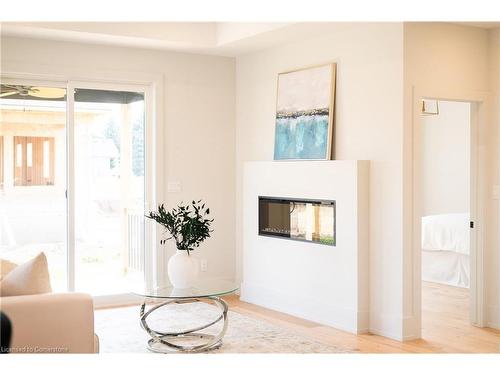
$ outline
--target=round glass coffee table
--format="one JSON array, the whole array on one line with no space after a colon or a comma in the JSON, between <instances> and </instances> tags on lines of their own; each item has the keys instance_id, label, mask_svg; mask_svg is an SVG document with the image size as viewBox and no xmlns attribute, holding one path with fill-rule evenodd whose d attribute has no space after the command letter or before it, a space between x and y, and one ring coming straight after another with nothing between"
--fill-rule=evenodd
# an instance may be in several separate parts
<instances>
[{"instance_id":1,"label":"round glass coffee table","mask_svg":"<svg viewBox=\"0 0 500 375\"><path fill-rule=\"evenodd\" d=\"M151 337L148 342L148 349L152 351L161 353L184 352L194 353L215 349L221 346L223 337L227 329L228 321L228 305L220 296L230 294L239 289L235 282L224 280L208 280L203 281L191 288L185 289L177 289L172 287L152 288L151 289L145 288L133 291L134 294L139 295L145 298L144 302L141 306L140 311L140 322L141 326ZM162 332L151 329L147 323L147 317L153 312L165 306L173 304L181 304L199 302L211 302L219 308L220 312L216 319L200 326L191 328L177 332ZM212 326L223 320L223 326L220 332L216 335L199 332L205 329ZM146 312L146 303L153 300L164 300L164 301L151 307ZM189 344L181 343L189 340Z\"/></svg>"}]
</instances>

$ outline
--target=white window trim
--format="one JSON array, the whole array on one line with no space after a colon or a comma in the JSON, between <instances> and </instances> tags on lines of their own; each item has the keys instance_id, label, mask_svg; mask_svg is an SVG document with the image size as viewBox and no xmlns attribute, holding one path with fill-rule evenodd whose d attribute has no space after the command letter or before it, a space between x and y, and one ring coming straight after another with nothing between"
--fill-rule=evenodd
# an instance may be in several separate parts
<instances>
[{"instance_id":1,"label":"white window trim","mask_svg":"<svg viewBox=\"0 0 500 375\"><path fill-rule=\"evenodd\" d=\"M141 91L145 92L145 116L146 132L145 136L146 150L145 190L146 194L145 210L155 209L158 203L165 200L163 181L166 174L164 161L163 100L163 73L148 73L114 70L106 70L86 69L63 66L41 64L23 63L6 60L3 64L0 78L3 83L10 83L67 88L68 92L76 87L90 86L94 88L116 90L118 86L122 90ZM168 283L165 273L166 256L159 243L156 225L147 221L146 228L146 255L150 252L151 257L146 256L146 268L152 270L145 280L148 285L156 284L162 286ZM102 305L133 303L137 302L137 297L131 294L124 294L119 296L100 296L95 299L97 306ZM68 168L68 204L70 210L68 228L69 239L74 238L74 223L71 223L71 212L74 212L74 199L70 185L74 178L72 169ZM67 125L68 139L72 138L73 132L73 95L68 95L67 113L68 121ZM74 158L73 151L68 145L68 166L72 164ZM74 258L68 260L68 267L74 267ZM68 286L70 291L75 289L72 281ZM74 249L68 252L68 258L74 255Z\"/></svg>"}]
</instances>

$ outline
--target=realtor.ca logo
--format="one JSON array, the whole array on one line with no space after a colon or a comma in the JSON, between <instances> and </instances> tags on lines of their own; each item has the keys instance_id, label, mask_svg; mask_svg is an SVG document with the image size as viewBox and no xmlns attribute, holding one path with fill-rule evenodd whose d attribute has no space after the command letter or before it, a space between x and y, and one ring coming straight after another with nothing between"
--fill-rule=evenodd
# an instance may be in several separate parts
<instances>
[{"instance_id":1,"label":"realtor.ca logo","mask_svg":"<svg viewBox=\"0 0 500 375\"><path fill-rule=\"evenodd\" d=\"M26 346L22 347L17 347L7 348L1 347L0 350L1 353L23 353L27 354L40 353L66 353L68 352L68 348L58 347L37 347L39 346L31 347Z\"/></svg>"}]
</instances>

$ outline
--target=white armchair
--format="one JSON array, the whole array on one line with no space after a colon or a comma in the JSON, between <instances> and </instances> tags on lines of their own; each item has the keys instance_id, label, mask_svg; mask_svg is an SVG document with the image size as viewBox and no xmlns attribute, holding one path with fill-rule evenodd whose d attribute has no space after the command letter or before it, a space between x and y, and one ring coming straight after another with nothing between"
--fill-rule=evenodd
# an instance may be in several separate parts
<instances>
[{"instance_id":1,"label":"white armchair","mask_svg":"<svg viewBox=\"0 0 500 375\"><path fill-rule=\"evenodd\" d=\"M10 346L12 353L98 353L99 349L98 339L94 332L94 318L93 301L91 296L83 293L49 293L42 294L0 297L0 310L6 314L12 323L12 338Z\"/></svg>"}]
</instances>

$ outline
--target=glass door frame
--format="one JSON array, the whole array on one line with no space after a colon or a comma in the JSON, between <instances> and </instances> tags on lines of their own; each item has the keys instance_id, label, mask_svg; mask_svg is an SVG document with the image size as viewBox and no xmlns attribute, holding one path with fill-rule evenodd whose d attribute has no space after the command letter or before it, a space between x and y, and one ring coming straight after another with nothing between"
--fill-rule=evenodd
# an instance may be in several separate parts
<instances>
[{"instance_id":1,"label":"glass door frame","mask_svg":"<svg viewBox=\"0 0 500 375\"><path fill-rule=\"evenodd\" d=\"M66 237L67 277L67 292L75 292L75 173L74 169L75 161L75 136L75 102L74 98L75 88L116 91L127 91L144 93L144 125L145 129L144 140L145 157L144 188L145 197L144 208L148 210L156 206L158 187L157 172L159 168L156 155L157 145L156 139L157 135L155 109L156 92L154 83L146 84L125 83L116 81L88 80L67 80L14 77L8 74L0 77L2 84L10 84L62 88L66 89L66 173L67 207L66 211L67 219ZM147 285L151 285L162 281L157 278L162 269L161 262L162 257L156 240L157 234L156 226L146 221L145 228L145 261L144 268L150 272L144 272L144 280ZM120 304L137 301L137 297L127 292L122 294L94 296L95 305L105 305Z\"/></svg>"},{"instance_id":2,"label":"glass door frame","mask_svg":"<svg viewBox=\"0 0 500 375\"><path fill-rule=\"evenodd\" d=\"M1 76L0 82L4 84L30 86L37 86L66 89L66 96L68 96L67 87L67 82L58 80L42 79L20 78L15 78L8 76L7 77ZM66 208L65 212L66 218L66 235L65 239L66 251L65 255L66 257L66 291L70 291L69 286L70 273L69 268L69 240L67 228L69 220L68 205L68 201L66 198ZM65 171L66 175L66 179L65 184L66 194L68 194L68 171L69 167L68 150L68 104L66 99L65 108L65 112L66 118L64 130L65 130L65 137L66 162L65 160L66 167Z\"/></svg>"}]
</instances>

